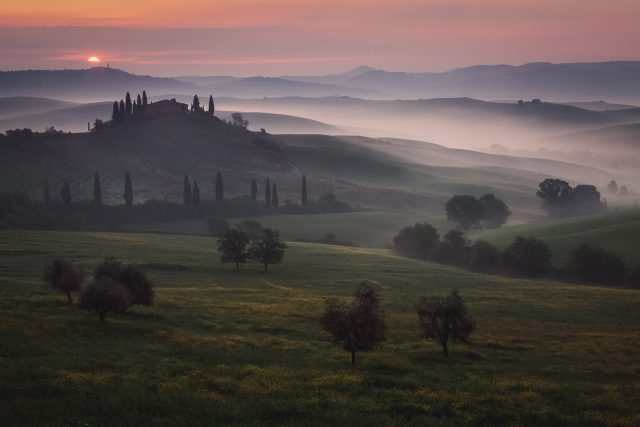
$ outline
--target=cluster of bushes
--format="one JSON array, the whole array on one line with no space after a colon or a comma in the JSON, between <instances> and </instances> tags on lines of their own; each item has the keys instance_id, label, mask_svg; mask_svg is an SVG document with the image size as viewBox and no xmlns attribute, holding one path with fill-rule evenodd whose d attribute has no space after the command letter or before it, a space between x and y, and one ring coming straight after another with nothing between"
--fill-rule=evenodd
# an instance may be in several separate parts
<instances>
[{"instance_id":1,"label":"cluster of bushes","mask_svg":"<svg viewBox=\"0 0 640 427\"><path fill-rule=\"evenodd\" d=\"M554 269L551 263L552 251L544 241L531 237L516 237L512 244L502 250L487 241L479 240L470 243L460 230L451 230L441 238L436 228L429 224L419 223L413 226L405 227L394 238L394 247L397 252L406 257L432 261L484 273L503 273L531 277L549 277L580 282L607 285L625 285L640 289L640 264L634 268L629 268L621 257L614 253L588 245L582 245L571 252L565 265L559 269Z\"/></svg>"},{"instance_id":2,"label":"cluster of bushes","mask_svg":"<svg viewBox=\"0 0 640 427\"><path fill-rule=\"evenodd\" d=\"M141 268L130 264L124 264L114 258L105 258L94 270L91 282L86 282L83 274L73 265L65 260L59 259L46 266L43 279L46 287L66 293L68 305L72 303L72 293L79 292L79 306L87 310L96 312L99 317L99 322L103 322L109 312L124 313L131 305L152 305L154 296L153 285Z\"/></svg>"},{"instance_id":3,"label":"cluster of bushes","mask_svg":"<svg viewBox=\"0 0 640 427\"><path fill-rule=\"evenodd\" d=\"M565 181L558 179L546 179L539 184L539 191L535 194L544 201L542 207L548 212L551 217L563 217L598 213L606 211L606 205L601 200L601 195L595 186L591 185L579 185L572 187Z\"/></svg>"},{"instance_id":4,"label":"cluster of bushes","mask_svg":"<svg viewBox=\"0 0 640 427\"><path fill-rule=\"evenodd\" d=\"M233 228L225 231L217 242L221 263L231 263L235 265L236 271L239 271L240 264L245 263L249 260L253 260L261 263L264 267L266 273L270 264L278 264L283 261L287 245L279 238L279 232L269 228L261 230L256 237L250 238L249 234L241 228ZM247 225L246 221L240 225Z\"/></svg>"},{"instance_id":5,"label":"cluster of bushes","mask_svg":"<svg viewBox=\"0 0 640 427\"><path fill-rule=\"evenodd\" d=\"M466 232L471 229L480 228L498 228L505 224L511 213L505 202L491 194L486 194L479 198L469 195L455 195L445 204L446 215L448 220L457 224L462 230Z\"/></svg>"},{"instance_id":6,"label":"cluster of bushes","mask_svg":"<svg viewBox=\"0 0 640 427\"><path fill-rule=\"evenodd\" d=\"M372 284L364 282L356 290L352 301L335 298L327 300L325 309L320 321L322 328L331 335L333 343L340 346L351 355L351 363L355 366L358 352L369 352L380 346L386 340L387 326L385 313L381 306L378 289ZM466 305L456 290L445 297L427 297L421 298L416 306L416 311L422 335L426 340L436 340L441 346L444 357L449 358L448 341L466 341L475 329L475 323L469 313Z\"/></svg>"}]
</instances>

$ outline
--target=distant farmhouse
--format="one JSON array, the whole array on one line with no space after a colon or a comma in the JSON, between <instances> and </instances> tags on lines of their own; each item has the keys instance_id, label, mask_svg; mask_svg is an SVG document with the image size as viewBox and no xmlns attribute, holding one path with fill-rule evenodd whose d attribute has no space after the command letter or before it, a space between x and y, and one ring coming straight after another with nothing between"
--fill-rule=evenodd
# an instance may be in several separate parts
<instances>
[{"instance_id":1,"label":"distant farmhouse","mask_svg":"<svg viewBox=\"0 0 640 427\"><path fill-rule=\"evenodd\" d=\"M163 100L156 102L149 103L147 106L147 110L148 114L153 115L178 114L186 114L189 110L189 106L185 103L178 102L175 98L168 100Z\"/></svg>"}]
</instances>

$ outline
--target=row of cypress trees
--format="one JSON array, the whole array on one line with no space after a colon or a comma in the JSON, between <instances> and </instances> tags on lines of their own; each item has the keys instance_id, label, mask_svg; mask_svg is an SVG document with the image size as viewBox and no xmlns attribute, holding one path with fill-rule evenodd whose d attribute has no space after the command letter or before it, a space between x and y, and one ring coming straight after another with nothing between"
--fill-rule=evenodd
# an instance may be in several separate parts
<instances>
[{"instance_id":1,"label":"row of cypress trees","mask_svg":"<svg viewBox=\"0 0 640 427\"><path fill-rule=\"evenodd\" d=\"M183 201L185 205L200 206L201 202L200 190L196 180L191 184L187 175L185 175L183 185ZM280 205L276 182L271 183L268 178L265 183L265 203L268 209L277 209ZM124 194L125 206L129 208L133 206L133 187L130 173L127 171L125 175L124 190ZM102 188L100 180L99 173L95 171L93 191L94 203L98 206L103 205L102 194ZM224 186L222 174L219 171L216 175L215 188L215 202L224 202ZM70 206L72 202L72 196L70 182L65 180L60 195L63 202L66 206ZM301 205L306 208L308 201L306 176L303 176L301 187ZM51 195L48 180L45 180L43 190L43 199L46 204L51 203ZM255 178L251 183L251 196L253 200L257 201L258 195L258 188Z\"/></svg>"},{"instance_id":2,"label":"row of cypress trees","mask_svg":"<svg viewBox=\"0 0 640 427\"><path fill-rule=\"evenodd\" d=\"M133 103L129 92L126 93L125 100L114 101L113 105L112 120L117 122L124 120L128 116L146 112L148 103L146 91L143 91L142 98L139 93Z\"/></svg>"}]
</instances>

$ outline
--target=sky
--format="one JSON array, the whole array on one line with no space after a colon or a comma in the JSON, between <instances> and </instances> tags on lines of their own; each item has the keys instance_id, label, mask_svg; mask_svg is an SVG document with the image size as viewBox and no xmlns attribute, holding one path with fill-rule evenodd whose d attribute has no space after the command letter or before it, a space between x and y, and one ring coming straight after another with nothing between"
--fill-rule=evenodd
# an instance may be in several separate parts
<instances>
[{"instance_id":1,"label":"sky","mask_svg":"<svg viewBox=\"0 0 640 427\"><path fill-rule=\"evenodd\" d=\"M519 64L538 61L575 62L618 60L640 60L637 43L640 38L640 0L264 0L21 0L5 2L0 11L0 70L86 68L93 65L86 60L91 56L100 57L101 64L137 73L166 76L189 75L300 75L333 73L364 65L395 71L438 71L479 64Z\"/></svg>"}]
</instances>

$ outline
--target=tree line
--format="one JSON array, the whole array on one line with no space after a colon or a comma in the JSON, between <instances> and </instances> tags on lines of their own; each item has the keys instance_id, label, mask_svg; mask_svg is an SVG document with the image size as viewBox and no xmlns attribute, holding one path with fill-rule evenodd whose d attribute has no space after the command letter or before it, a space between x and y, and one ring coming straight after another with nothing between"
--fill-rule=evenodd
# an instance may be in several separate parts
<instances>
[{"instance_id":1,"label":"tree line","mask_svg":"<svg viewBox=\"0 0 640 427\"><path fill-rule=\"evenodd\" d=\"M496 274L500 273L528 277L543 277L602 285L624 285L634 288L640 288L640 263L634 267L629 267L621 256L607 250L584 244L571 251L565 264L560 268L554 268L552 264L552 252L548 244L538 238L517 236L513 242L503 250L491 243L480 239L473 241L467 240L462 230L449 230L442 238L435 227L426 223L419 223L404 228L393 238L394 250L404 256L464 268L481 273Z\"/></svg>"}]
</instances>

